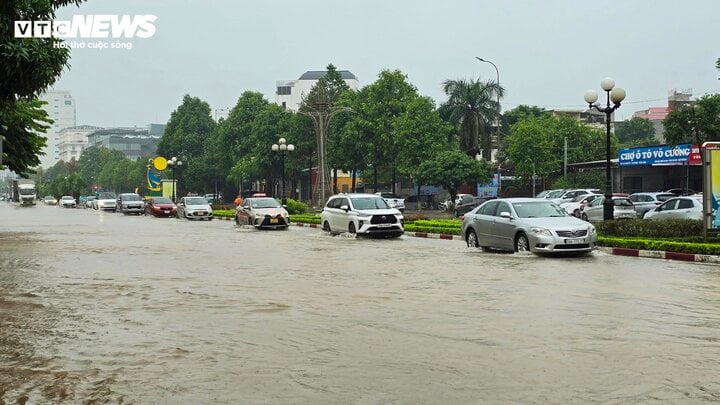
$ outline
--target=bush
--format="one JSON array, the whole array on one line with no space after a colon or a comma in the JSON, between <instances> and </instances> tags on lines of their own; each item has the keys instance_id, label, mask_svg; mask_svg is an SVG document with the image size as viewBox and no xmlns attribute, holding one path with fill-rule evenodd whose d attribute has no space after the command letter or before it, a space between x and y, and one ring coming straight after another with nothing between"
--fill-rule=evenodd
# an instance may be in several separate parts
<instances>
[{"instance_id":1,"label":"bush","mask_svg":"<svg viewBox=\"0 0 720 405\"><path fill-rule=\"evenodd\" d=\"M452 227L444 227L434 226L436 227L417 225L413 223L407 223L404 227L405 231L412 232L420 232L440 234L459 235L460 229Z\"/></svg>"},{"instance_id":2,"label":"bush","mask_svg":"<svg viewBox=\"0 0 720 405\"><path fill-rule=\"evenodd\" d=\"M720 255L720 244L716 243L700 243L680 242L663 240L631 239L598 236L598 245L603 246L648 250L659 251L668 251L682 253L714 255Z\"/></svg>"},{"instance_id":3,"label":"bush","mask_svg":"<svg viewBox=\"0 0 720 405\"><path fill-rule=\"evenodd\" d=\"M320 217L316 215L310 214L298 214L294 215L290 215L290 222L303 223L316 224L320 224Z\"/></svg>"},{"instance_id":4,"label":"bush","mask_svg":"<svg viewBox=\"0 0 720 405\"><path fill-rule=\"evenodd\" d=\"M303 202L288 198L287 201L287 210L290 215L299 214L304 214L309 212L309 208L307 204L303 203Z\"/></svg>"},{"instance_id":5,"label":"bush","mask_svg":"<svg viewBox=\"0 0 720 405\"><path fill-rule=\"evenodd\" d=\"M217 209L213 209L213 215L217 217L222 217L233 218L235 215L236 210Z\"/></svg>"},{"instance_id":6,"label":"bush","mask_svg":"<svg viewBox=\"0 0 720 405\"><path fill-rule=\"evenodd\" d=\"M627 237L659 238L682 237L693 237L702 236L703 232L703 225L701 221L680 219L670 220L654 220L632 219L630 220L621 220L605 221L596 225L599 234L604 236Z\"/></svg>"}]
</instances>

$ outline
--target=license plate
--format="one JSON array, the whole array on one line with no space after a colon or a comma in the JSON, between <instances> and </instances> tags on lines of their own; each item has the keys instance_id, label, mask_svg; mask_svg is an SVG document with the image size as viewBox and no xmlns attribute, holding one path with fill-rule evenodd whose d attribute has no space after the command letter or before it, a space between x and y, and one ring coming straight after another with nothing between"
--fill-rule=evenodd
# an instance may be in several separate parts
<instances>
[{"instance_id":1,"label":"license plate","mask_svg":"<svg viewBox=\"0 0 720 405\"><path fill-rule=\"evenodd\" d=\"M583 244L585 243L585 239L583 238L577 238L575 239L565 239L565 244Z\"/></svg>"},{"instance_id":2,"label":"license plate","mask_svg":"<svg viewBox=\"0 0 720 405\"><path fill-rule=\"evenodd\" d=\"M278 223L278 219L276 218L271 218L270 221L271 225L272 224Z\"/></svg>"},{"instance_id":3,"label":"license plate","mask_svg":"<svg viewBox=\"0 0 720 405\"><path fill-rule=\"evenodd\" d=\"M165 215L166 214L169 214L169 210L164 210Z\"/></svg>"}]
</instances>

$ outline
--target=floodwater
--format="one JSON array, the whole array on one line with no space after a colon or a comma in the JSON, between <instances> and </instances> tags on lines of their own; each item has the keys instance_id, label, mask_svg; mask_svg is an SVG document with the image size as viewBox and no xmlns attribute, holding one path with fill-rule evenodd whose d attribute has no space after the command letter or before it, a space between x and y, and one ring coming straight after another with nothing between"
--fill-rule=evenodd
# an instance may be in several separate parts
<instances>
[{"instance_id":1,"label":"floodwater","mask_svg":"<svg viewBox=\"0 0 720 405\"><path fill-rule=\"evenodd\" d=\"M327 235L316 229L294 227L285 231L243 230L230 221L192 222L43 206L23 208L0 202L0 403L334 403L385 404L509 402L540 403L710 402L720 400L720 267L711 265L609 256L598 252L582 258L550 258L521 255L484 253L466 248L462 242L403 237L397 240L369 240Z\"/></svg>"}]
</instances>

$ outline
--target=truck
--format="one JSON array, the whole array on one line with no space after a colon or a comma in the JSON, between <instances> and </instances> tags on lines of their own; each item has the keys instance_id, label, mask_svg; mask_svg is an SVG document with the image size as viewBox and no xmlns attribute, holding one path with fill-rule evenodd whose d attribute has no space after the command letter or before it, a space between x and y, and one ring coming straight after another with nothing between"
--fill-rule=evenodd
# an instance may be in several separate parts
<instances>
[{"instance_id":1,"label":"truck","mask_svg":"<svg viewBox=\"0 0 720 405\"><path fill-rule=\"evenodd\" d=\"M36 191L35 182L30 179L19 179L17 180L13 180L13 201L14 201L23 205L36 205Z\"/></svg>"}]
</instances>

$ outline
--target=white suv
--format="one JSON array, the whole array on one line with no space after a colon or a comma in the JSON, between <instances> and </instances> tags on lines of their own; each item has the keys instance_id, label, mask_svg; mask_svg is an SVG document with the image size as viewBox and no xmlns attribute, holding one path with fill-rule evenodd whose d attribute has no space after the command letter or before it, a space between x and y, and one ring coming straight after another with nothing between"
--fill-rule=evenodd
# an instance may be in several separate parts
<instances>
[{"instance_id":1,"label":"white suv","mask_svg":"<svg viewBox=\"0 0 720 405\"><path fill-rule=\"evenodd\" d=\"M330 197L321 214L321 222L323 230L332 233L340 233L344 232L361 234L373 236L398 237L404 233L403 216L399 210L390 207L388 203L380 196L372 194L339 194Z\"/></svg>"}]
</instances>

